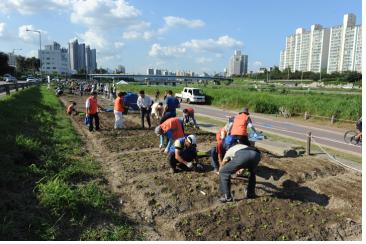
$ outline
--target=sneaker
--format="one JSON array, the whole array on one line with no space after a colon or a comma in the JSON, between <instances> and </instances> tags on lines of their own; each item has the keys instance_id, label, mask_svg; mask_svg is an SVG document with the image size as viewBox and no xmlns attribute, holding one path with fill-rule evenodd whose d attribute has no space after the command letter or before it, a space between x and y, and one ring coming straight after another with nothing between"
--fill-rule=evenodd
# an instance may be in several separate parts
<instances>
[{"instance_id":1,"label":"sneaker","mask_svg":"<svg viewBox=\"0 0 366 244\"><path fill-rule=\"evenodd\" d=\"M232 197L228 198L227 199L226 195L224 195L217 200L222 203L233 202L233 198Z\"/></svg>"},{"instance_id":2,"label":"sneaker","mask_svg":"<svg viewBox=\"0 0 366 244\"><path fill-rule=\"evenodd\" d=\"M176 170L172 168L170 168L169 171L169 173L173 174L176 173Z\"/></svg>"}]
</instances>

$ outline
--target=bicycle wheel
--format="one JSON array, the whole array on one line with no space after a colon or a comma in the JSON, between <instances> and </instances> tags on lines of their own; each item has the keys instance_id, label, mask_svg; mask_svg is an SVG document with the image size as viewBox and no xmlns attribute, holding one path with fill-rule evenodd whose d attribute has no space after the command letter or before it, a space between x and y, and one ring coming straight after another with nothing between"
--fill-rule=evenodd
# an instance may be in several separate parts
<instances>
[{"instance_id":1,"label":"bicycle wheel","mask_svg":"<svg viewBox=\"0 0 366 244\"><path fill-rule=\"evenodd\" d=\"M358 133L356 131L352 130L348 131L344 134L344 140L346 143L350 143L355 145L359 142L353 138L355 138L355 137Z\"/></svg>"}]
</instances>

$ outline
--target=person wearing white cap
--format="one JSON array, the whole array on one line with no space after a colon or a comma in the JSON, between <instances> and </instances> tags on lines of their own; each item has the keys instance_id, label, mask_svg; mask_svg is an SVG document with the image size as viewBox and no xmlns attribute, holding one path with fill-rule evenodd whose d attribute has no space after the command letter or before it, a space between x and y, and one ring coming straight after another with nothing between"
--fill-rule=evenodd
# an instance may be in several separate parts
<instances>
[{"instance_id":1,"label":"person wearing white cap","mask_svg":"<svg viewBox=\"0 0 366 244\"><path fill-rule=\"evenodd\" d=\"M196 147L196 137L193 135L188 135L190 136L180 138L175 141L173 145L169 148L168 157L168 163L171 168L170 171L172 173L176 173L176 171L177 165L180 169L184 170L188 170L188 171L194 168L194 164L192 163L194 160L195 164L198 164L197 152Z\"/></svg>"}]
</instances>

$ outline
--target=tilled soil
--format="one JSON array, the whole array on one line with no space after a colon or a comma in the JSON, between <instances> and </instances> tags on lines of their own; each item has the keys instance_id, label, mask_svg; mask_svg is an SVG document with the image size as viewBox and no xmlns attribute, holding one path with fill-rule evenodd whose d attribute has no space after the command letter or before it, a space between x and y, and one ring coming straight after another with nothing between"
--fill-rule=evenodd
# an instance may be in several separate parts
<instances>
[{"instance_id":1,"label":"tilled soil","mask_svg":"<svg viewBox=\"0 0 366 244\"><path fill-rule=\"evenodd\" d=\"M315 157L283 158L264 152L258 170L256 191L258 198L249 200L244 198L243 190L247 183L247 179L243 178L232 179L232 189L235 199L233 203L223 204L217 203L218 191L218 176L212 173L209 158L201 158L204 168L202 172L180 172L173 175L169 173L166 155L159 152L159 140L152 130L140 129L139 114L129 114L123 117L125 129L113 130L114 118L113 113L100 113L101 131L91 133L83 123L84 116L73 116L72 120L76 129L87 141L88 149L102 165L112 191L120 197L121 211L140 224L137 226L147 240L361 240L361 174L345 169L326 160ZM188 129L187 133L196 133L198 140L198 150L206 151L215 144L215 135L198 130ZM66 94L60 100L65 103L71 100L76 101L81 112L86 98ZM101 104L106 107L112 107L112 102L99 98Z\"/></svg>"}]
</instances>

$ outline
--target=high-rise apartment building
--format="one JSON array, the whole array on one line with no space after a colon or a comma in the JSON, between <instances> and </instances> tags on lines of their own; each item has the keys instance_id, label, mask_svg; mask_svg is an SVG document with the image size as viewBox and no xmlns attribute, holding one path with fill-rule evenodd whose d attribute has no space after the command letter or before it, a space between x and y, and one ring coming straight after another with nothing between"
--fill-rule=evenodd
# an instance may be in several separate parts
<instances>
[{"instance_id":1,"label":"high-rise apartment building","mask_svg":"<svg viewBox=\"0 0 366 244\"><path fill-rule=\"evenodd\" d=\"M73 73L77 73L79 71L83 70L87 72L87 73L91 73L95 71L97 69L96 56L96 49L89 49L91 48L82 43L80 44L79 45L78 40L74 40L74 41L69 43L69 58L70 62L69 65L70 69Z\"/></svg>"},{"instance_id":2,"label":"high-rise apartment building","mask_svg":"<svg viewBox=\"0 0 366 244\"><path fill-rule=\"evenodd\" d=\"M69 65L70 71L74 72L76 73L79 69L79 63L78 54L79 54L78 50L79 44L78 45L78 40L74 40L74 41L69 43L69 50L68 48L69 56Z\"/></svg>"},{"instance_id":3,"label":"high-rise apartment building","mask_svg":"<svg viewBox=\"0 0 366 244\"><path fill-rule=\"evenodd\" d=\"M59 74L68 74L70 73L69 66L69 59L68 50L65 48L61 48L60 44L56 43L58 42L53 42L53 44L51 45L45 45L44 49L39 51L39 55L41 62L42 65L41 70L43 72L50 73L50 74L55 72Z\"/></svg>"},{"instance_id":4,"label":"high-rise apartment building","mask_svg":"<svg viewBox=\"0 0 366 244\"><path fill-rule=\"evenodd\" d=\"M248 65L248 55L242 55L240 50L235 50L234 54L235 55L230 58L228 66L228 76L237 75L242 75L247 73Z\"/></svg>"},{"instance_id":5,"label":"high-rise apartment building","mask_svg":"<svg viewBox=\"0 0 366 244\"><path fill-rule=\"evenodd\" d=\"M296 29L296 34L292 35L286 37L286 45L284 50L281 50L279 67L281 71L289 67L291 71L310 71L315 72L326 71L327 73L347 71L356 71L361 72L362 46L362 27L356 25L356 16L352 14L345 14L343 20L343 25L330 28L331 29L324 28L320 25L312 25L310 31L300 28Z\"/></svg>"},{"instance_id":6,"label":"high-rise apartment building","mask_svg":"<svg viewBox=\"0 0 366 244\"><path fill-rule=\"evenodd\" d=\"M310 38L310 44L308 60L308 65L306 69L300 69L300 71L304 71L319 72L327 69L327 64L328 55L329 47L329 36L330 34L329 29L324 28L320 25L312 25L311 27Z\"/></svg>"}]
</instances>

